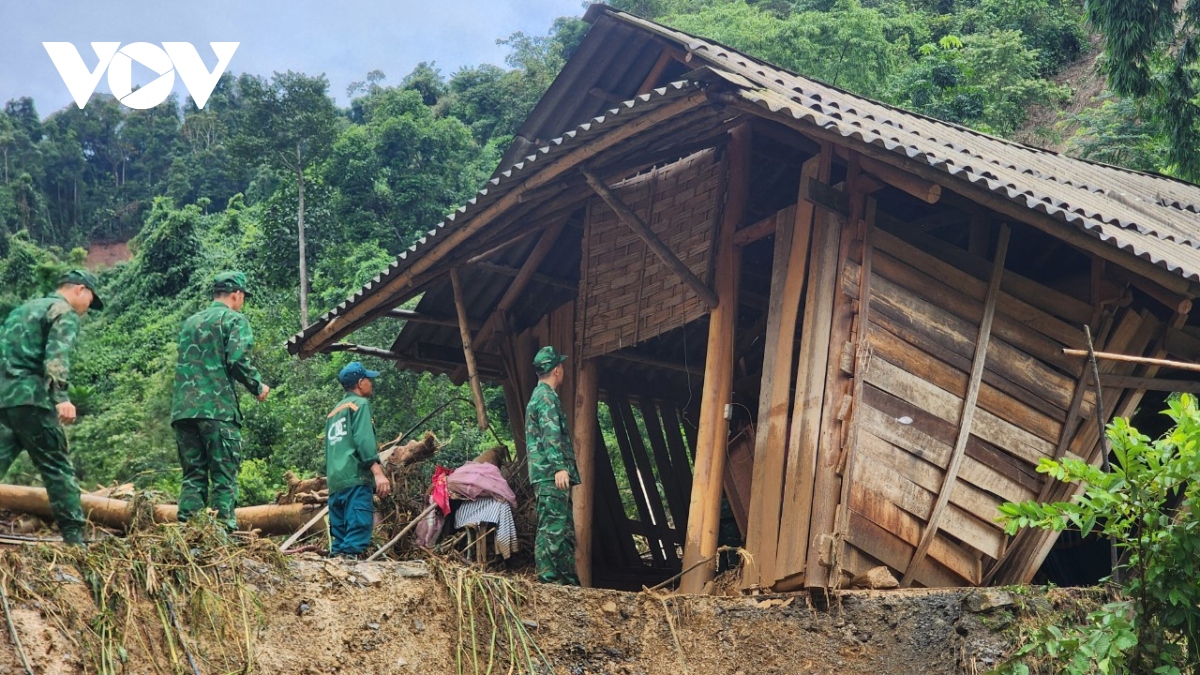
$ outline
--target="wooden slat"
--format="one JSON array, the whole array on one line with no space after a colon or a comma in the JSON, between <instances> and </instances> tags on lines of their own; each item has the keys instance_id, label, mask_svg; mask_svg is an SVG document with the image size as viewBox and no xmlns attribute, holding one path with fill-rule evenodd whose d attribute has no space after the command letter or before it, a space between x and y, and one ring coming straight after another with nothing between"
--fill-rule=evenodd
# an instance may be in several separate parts
<instances>
[{"instance_id":1,"label":"wooden slat","mask_svg":"<svg viewBox=\"0 0 1200 675\"><path fill-rule=\"evenodd\" d=\"M801 200L791 219L776 220L773 263L757 421L757 432L746 537L746 546L751 555L742 572L742 586L768 588L774 583L787 444L787 430L790 417L793 350L799 310L807 270L813 215L811 202ZM801 183L818 173L820 160L818 156L805 162L801 171Z\"/></svg>"},{"instance_id":2,"label":"wooden slat","mask_svg":"<svg viewBox=\"0 0 1200 675\"><path fill-rule=\"evenodd\" d=\"M929 382L959 397L966 396L968 374L924 352L905 341L902 337L893 335L877 323L873 322L869 328L874 353L895 365L909 372L918 373ZM999 417L1013 422L1018 426L1047 441L1054 442L1062 432L1062 423L1044 412L996 388L985 381L980 389L979 406Z\"/></svg>"},{"instance_id":3,"label":"wooden slat","mask_svg":"<svg viewBox=\"0 0 1200 675\"><path fill-rule=\"evenodd\" d=\"M748 430L735 436L728 444L726 465L723 480L725 497L742 538L745 539L750 499L754 457L754 437L749 434Z\"/></svg>"},{"instance_id":4,"label":"wooden slat","mask_svg":"<svg viewBox=\"0 0 1200 675\"><path fill-rule=\"evenodd\" d=\"M854 312L853 299L838 288L837 279L843 266L850 263L855 241L855 229L841 223L838 216L832 213L828 215L830 237L839 239L834 260L822 260L822 308L831 308L833 312L820 322L821 327L818 332L828 337L813 346L814 358L802 364L820 384L807 391L802 410L806 411L802 450L811 451L804 463L806 471L810 461L815 463L807 542L812 542L804 559L791 561L792 568L803 566L806 587L823 588L829 584L829 568L821 564L824 542L833 535L841 483L837 465L841 450L841 424L837 417L844 396L850 393L848 380L839 368L829 366L839 362L849 339ZM834 278L831 283L823 277L826 272L833 272ZM801 399L797 395L797 406L801 405ZM808 311L806 306L806 333Z\"/></svg>"},{"instance_id":5,"label":"wooden slat","mask_svg":"<svg viewBox=\"0 0 1200 675\"><path fill-rule=\"evenodd\" d=\"M890 567L897 569L903 566L910 557L913 547L858 513L851 511L849 526L850 537L849 543L860 548ZM962 584L961 577L944 569L940 569L929 561L923 578L930 587L954 587Z\"/></svg>"},{"instance_id":6,"label":"wooden slat","mask_svg":"<svg viewBox=\"0 0 1200 675\"><path fill-rule=\"evenodd\" d=\"M661 480L672 522L675 528L674 541L679 541L679 534L684 531L679 525L682 513L687 509L687 495L682 491L677 470L673 467L658 413L658 407L653 400L643 397L640 401L640 408L648 437L650 441L658 475ZM685 464L684 471L688 470Z\"/></svg>"},{"instance_id":7,"label":"wooden slat","mask_svg":"<svg viewBox=\"0 0 1200 675\"><path fill-rule=\"evenodd\" d=\"M927 339L960 356L972 358L978 329L970 323L961 319L935 304L910 294L904 289L885 279L880 278L871 297L872 310L876 309L893 322L905 323L913 330L920 331ZM989 341L989 372L999 375L1063 411L1069 406L1074 386L1073 379L1048 366L1036 358L1002 340L994 339ZM857 289L853 287L853 264L842 278L842 289L857 296Z\"/></svg>"},{"instance_id":8,"label":"wooden slat","mask_svg":"<svg viewBox=\"0 0 1200 675\"><path fill-rule=\"evenodd\" d=\"M944 421L922 413L914 406L869 386L864 391L863 407L860 412L864 430L943 470L948 464L952 449L954 426ZM999 462L994 451L990 454L982 448L983 442L973 436L969 441L961 475L964 480L1007 501L1022 501L1034 497L1040 475L1034 473L1031 465L1018 467L1009 462ZM905 417L912 421L900 422Z\"/></svg>"},{"instance_id":9,"label":"wooden slat","mask_svg":"<svg viewBox=\"0 0 1200 675\"><path fill-rule=\"evenodd\" d=\"M898 562L907 562L920 537L922 521L879 494L865 487L861 482L856 481L851 485L850 508L909 545L910 549ZM979 562L977 557L963 547L940 538L929 556L961 578L954 585L978 583L979 578ZM918 570L918 579L929 585L931 580L921 580L921 570L933 563L927 561ZM860 545L867 545L871 540L865 537L858 537L854 540Z\"/></svg>"},{"instance_id":10,"label":"wooden slat","mask_svg":"<svg viewBox=\"0 0 1200 675\"><path fill-rule=\"evenodd\" d=\"M675 524L677 529L682 532L687 530L688 507L692 488L692 470L688 450L687 442L684 437L677 410L674 404L665 402L660 407L664 433L671 458L671 463L683 497L683 509L675 515Z\"/></svg>"},{"instance_id":11,"label":"wooden slat","mask_svg":"<svg viewBox=\"0 0 1200 675\"><path fill-rule=\"evenodd\" d=\"M919 519L927 522L933 508L936 495L902 474L892 471L873 471L868 470L854 472L854 480L861 483L865 488L872 490ZM952 504L946 511L942 529L980 551L994 558L999 556L1004 546L1004 536L1001 531ZM906 559L898 569L904 569L910 565Z\"/></svg>"},{"instance_id":12,"label":"wooden slat","mask_svg":"<svg viewBox=\"0 0 1200 675\"><path fill-rule=\"evenodd\" d=\"M623 565L641 565L628 525L628 518L625 512L616 478L598 421L595 432L596 446L595 459L597 486L598 513L602 514L598 522L604 524L611 533L596 547L596 551L610 549L618 552Z\"/></svg>"},{"instance_id":13,"label":"wooden slat","mask_svg":"<svg viewBox=\"0 0 1200 675\"><path fill-rule=\"evenodd\" d=\"M677 559L674 543L678 543L677 533L670 528L666 514L655 470L649 458L641 431L636 422L632 407L627 397L621 395L616 402L630 445L637 466L638 474L654 519L654 524L658 537L662 542L668 563L674 563Z\"/></svg>"},{"instance_id":14,"label":"wooden slat","mask_svg":"<svg viewBox=\"0 0 1200 675\"><path fill-rule=\"evenodd\" d=\"M646 532L656 532L655 513L651 506L651 497L650 490L654 489L652 474L649 478L651 484L645 485L640 478L640 469L634 456L630 439L631 431L627 428L618 400L625 396L621 393L609 391L606 398L614 428L614 435L622 458L626 476L639 516L639 521L644 527ZM665 554L660 543L655 541L656 537L648 537L652 556L657 564L666 564ZM657 498L656 489L653 498ZM637 433L635 428L632 433Z\"/></svg>"},{"instance_id":15,"label":"wooden slat","mask_svg":"<svg viewBox=\"0 0 1200 675\"><path fill-rule=\"evenodd\" d=\"M701 593L714 575L714 566L699 564L716 554L728 427L724 412L732 397L733 363L741 250L733 246L733 235L744 218L748 199L751 152L751 130L747 124L732 130L726 158L726 197L715 249L714 286L720 301L710 314L703 389L701 400L693 488L691 496L683 566L686 571L680 581L680 592Z\"/></svg>"}]
</instances>

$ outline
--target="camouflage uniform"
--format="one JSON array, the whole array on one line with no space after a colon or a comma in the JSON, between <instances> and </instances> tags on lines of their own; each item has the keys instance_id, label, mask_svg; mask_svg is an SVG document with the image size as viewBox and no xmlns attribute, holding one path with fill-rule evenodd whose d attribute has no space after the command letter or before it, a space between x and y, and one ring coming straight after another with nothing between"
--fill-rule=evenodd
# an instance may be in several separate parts
<instances>
[{"instance_id":1,"label":"camouflage uniform","mask_svg":"<svg viewBox=\"0 0 1200 675\"><path fill-rule=\"evenodd\" d=\"M526 438L529 475L537 497L536 511L538 526L535 541L535 559L538 578L541 582L579 585L575 564L575 535L570 490L559 490L554 483L557 471L567 471L572 486L580 483L570 436L559 397L553 388L544 382L538 382L526 409ZM545 375L566 358L556 353L551 346L539 351L533 362L539 375Z\"/></svg>"},{"instance_id":2,"label":"camouflage uniform","mask_svg":"<svg viewBox=\"0 0 1200 675\"><path fill-rule=\"evenodd\" d=\"M44 298L32 300L13 310L0 328L0 478L4 475L22 450L27 451L40 473L51 505L52 514L66 543L81 543L85 521L80 502L79 488L69 456L68 443L56 409L58 404L69 400L67 391L71 355L80 326L80 317L62 294L56 293ZM95 294L96 278L89 273L77 270L64 275L60 282L81 284L92 290L94 295L91 307L99 309L104 305Z\"/></svg>"},{"instance_id":3,"label":"camouflage uniform","mask_svg":"<svg viewBox=\"0 0 1200 675\"><path fill-rule=\"evenodd\" d=\"M210 504L217 512L217 518L230 530L236 529L237 478L241 460L241 414L235 382L240 382L254 395L260 395L263 386L258 372L248 360L254 340L249 323L242 314L214 300L209 307L189 317L184 323L179 335L177 360L171 405L172 420L183 476L178 513L179 521L185 521ZM245 291L245 276L239 272L218 274L214 283L214 292Z\"/></svg>"}]
</instances>

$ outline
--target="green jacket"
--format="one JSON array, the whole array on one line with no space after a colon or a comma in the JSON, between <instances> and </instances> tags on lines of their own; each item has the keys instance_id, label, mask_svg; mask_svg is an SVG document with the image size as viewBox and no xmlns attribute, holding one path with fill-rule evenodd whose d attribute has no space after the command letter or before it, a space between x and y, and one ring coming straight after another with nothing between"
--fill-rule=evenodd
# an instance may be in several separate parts
<instances>
[{"instance_id":1,"label":"green jacket","mask_svg":"<svg viewBox=\"0 0 1200 675\"><path fill-rule=\"evenodd\" d=\"M260 394L262 385L258 371L249 363L249 354L253 345L252 331L246 317L215 300L209 307L189 317L184 323L178 338L177 360L171 405L172 422L185 419L212 419L240 424L242 418L235 383L240 381L254 396Z\"/></svg>"},{"instance_id":2,"label":"green jacket","mask_svg":"<svg viewBox=\"0 0 1200 675\"><path fill-rule=\"evenodd\" d=\"M330 494L343 489L359 485L374 486L374 479L370 471L370 466L378 461L378 450L369 401L365 398L348 392L345 397L327 416L325 439L327 487Z\"/></svg>"},{"instance_id":3,"label":"green jacket","mask_svg":"<svg viewBox=\"0 0 1200 675\"><path fill-rule=\"evenodd\" d=\"M55 293L46 297L32 300L13 310L0 328L0 408L26 406L53 409L57 404L68 400L68 380L71 354L80 328L80 317L61 294Z\"/></svg>"},{"instance_id":4,"label":"green jacket","mask_svg":"<svg viewBox=\"0 0 1200 675\"><path fill-rule=\"evenodd\" d=\"M572 486L580 483L572 442L558 395L547 383L539 382L535 388L526 409L526 443L530 482L535 485L548 482L553 483L555 474L561 470L568 471Z\"/></svg>"}]
</instances>

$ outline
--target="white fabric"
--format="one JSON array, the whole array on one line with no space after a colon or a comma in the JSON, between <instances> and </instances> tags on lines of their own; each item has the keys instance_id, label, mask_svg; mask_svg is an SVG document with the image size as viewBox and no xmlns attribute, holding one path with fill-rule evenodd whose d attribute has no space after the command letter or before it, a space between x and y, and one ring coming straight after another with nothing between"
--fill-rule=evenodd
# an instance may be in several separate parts
<instances>
[{"instance_id":1,"label":"white fabric","mask_svg":"<svg viewBox=\"0 0 1200 675\"><path fill-rule=\"evenodd\" d=\"M462 502L455 513L455 528L460 529L467 526L482 523L491 523L497 526L495 538L497 551L507 560L513 552L518 550L517 533L511 507L507 502L490 497L481 497L474 500Z\"/></svg>"}]
</instances>

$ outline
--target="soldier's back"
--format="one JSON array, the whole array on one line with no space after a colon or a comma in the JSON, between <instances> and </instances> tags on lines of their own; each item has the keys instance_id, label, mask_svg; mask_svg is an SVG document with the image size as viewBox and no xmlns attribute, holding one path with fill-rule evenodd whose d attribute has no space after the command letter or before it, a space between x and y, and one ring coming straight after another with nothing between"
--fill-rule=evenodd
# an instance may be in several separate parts
<instances>
[{"instance_id":1,"label":"soldier's back","mask_svg":"<svg viewBox=\"0 0 1200 675\"><path fill-rule=\"evenodd\" d=\"M190 316L181 328L177 344L177 359L172 397L172 422L184 419L211 419L240 422L237 398L225 357L232 317L241 316L218 302L212 305Z\"/></svg>"},{"instance_id":2,"label":"soldier's back","mask_svg":"<svg viewBox=\"0 0 1200 675\"><path fill-rule=\"evenodd\" d=\"M31 300L14 309L0 326L0 408L30 405L53 408L46 382L46 343L49 325L60 318L77 321L77 315L65 299L57 294ZM75 335L71 332L70 336L72 343Z\"/></svg>"}]
</instances>

